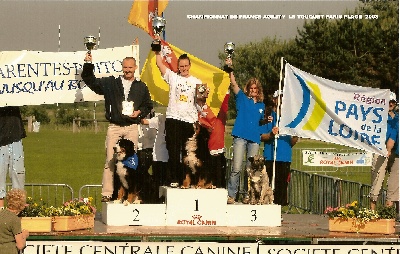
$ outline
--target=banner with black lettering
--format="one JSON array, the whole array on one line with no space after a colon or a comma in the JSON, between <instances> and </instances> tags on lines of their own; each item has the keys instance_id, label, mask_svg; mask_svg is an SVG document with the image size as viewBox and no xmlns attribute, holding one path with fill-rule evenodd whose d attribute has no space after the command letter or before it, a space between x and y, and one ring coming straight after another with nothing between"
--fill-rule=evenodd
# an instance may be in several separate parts
<instances>
[{"instance_id":1,"label":"banner with black lettering","mask_svg":"<svg viewBox=\"0 0 400 254\"><path fill-rule=\"evenodd\" d=\"M99 96L86 87L81 78L81 73L86 51L68 52L51 52L29 51L6 51L0 52L0 106L14 106L80 102L85 101L95 101L104 100L103 96ZM92 53L96 77L113 76L118 76L122 74L122 68L121 63L124 57L134 57L139 65L139 45L132 45L130 46L93 50ZM135 76L139 78L139 68L135 71Z\"/></svg>"}]
</instances>

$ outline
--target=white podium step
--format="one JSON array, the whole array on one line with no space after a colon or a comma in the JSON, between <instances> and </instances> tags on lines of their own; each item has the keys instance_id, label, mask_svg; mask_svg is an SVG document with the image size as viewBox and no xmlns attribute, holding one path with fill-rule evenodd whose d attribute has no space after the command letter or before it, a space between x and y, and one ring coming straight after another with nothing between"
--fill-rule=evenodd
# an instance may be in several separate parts
<instances>
[{"instance_id":1,"label":"white podium step","mask_svg":"<svg viewBox=\"0 0 400 254\"><path fill-rule=\"evenodd\" d=\"M226 224L230 226L270 226L274 227L277 226L281 226L281 206L273 204L271 205L251 205L237 204L233 204L227 206Z\"/></svg>"},{"instance_id":2,"label":"white podium step","mask_svg":"<svg viewBox=\"0 0 400 254\"><path fill-rule=\"evenodd\" d=\"M165 226L166 218L166 204L128 204L130 205L119 204L111 202L107 202L102 204L102 220L106 225L115 226Z\"/></svg>"},{"instance_id":3,"label":"white podium step","mask_svg":"<svg viewBox=\"0 0 400 254\"><path fill-rule=\"evenodd\" d=\"M166 218L166 226L226 226L226 210L227 190L222 188L218 189L183 189L163 187L161 193L165 195L167 207Z\"/></svg>"}]
</instances>

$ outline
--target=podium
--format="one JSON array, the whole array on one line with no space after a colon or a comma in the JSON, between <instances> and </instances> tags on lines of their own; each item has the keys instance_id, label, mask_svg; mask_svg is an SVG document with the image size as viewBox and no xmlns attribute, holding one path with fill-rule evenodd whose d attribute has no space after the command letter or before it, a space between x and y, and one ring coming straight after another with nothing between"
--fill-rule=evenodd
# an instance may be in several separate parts
<instances>
[{"instance_id":1,"label":"podium","mask_svg":"<svg viewBox=\"0 0 400 254\"><path fill-rule=\"evenodd\" d=\"M277 227L281 226L281 206L273 204L271 205L253 205L240 203L227 205L227 190L222 188L212 189L183 189L160 186L159 191L159 196L165 196L165 204L130 204L126 205L112 202L103 203L102 210L102 220L106 225L117 226L187 226L260 226Z\"/></svg>"}]
</instances>

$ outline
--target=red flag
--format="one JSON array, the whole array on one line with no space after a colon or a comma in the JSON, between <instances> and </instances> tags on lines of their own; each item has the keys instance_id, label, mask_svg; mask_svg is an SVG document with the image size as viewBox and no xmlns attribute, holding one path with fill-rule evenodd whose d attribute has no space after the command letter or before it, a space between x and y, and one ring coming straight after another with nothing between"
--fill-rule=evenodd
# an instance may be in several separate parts
<instances>
[{"instance_id":1,"label":"red flag","mask_svg":"<svg viewBox=\"0 0 400 254\"><path fill-rule=\"evenodd\" d=\"M135 0L132 5L128 18L129 23L138 27L146 31L149 35L153 37L154 33L152 27L152 21L153 17L157 16L161 16L165 9L168 3L168 0ZM158 13L156 14L156 8Z\"/></svg>"}]
</instances>

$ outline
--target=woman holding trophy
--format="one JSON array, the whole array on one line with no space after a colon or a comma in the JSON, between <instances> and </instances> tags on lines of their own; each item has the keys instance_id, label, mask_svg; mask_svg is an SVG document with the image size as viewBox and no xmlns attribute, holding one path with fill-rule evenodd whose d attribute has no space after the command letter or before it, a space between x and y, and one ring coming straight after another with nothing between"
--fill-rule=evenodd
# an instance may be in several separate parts
<instances>
[{"instance_id":1,"label":"woman holding trophy","mask_svg":"<svg viewBox=\"0 0 400 254\"><path fill-rule=\"evenodd\" d=\"M196 85L204 83L199 79L190 75L191 62L189 58L186 54L182 54L178 59L178 73L174 72L163 63L163 56L161 53L161 43L159 39L161 33L164 29L165 25L165 19L156 16L153 20L153 27L155 38L152 44L152 49L156 55L156 64L160 71L163 78L169 86L169 100L166 115L165 129L166 133L166 144L169 156L168 165L168 170L166 175L168 184L169 182L171 187L177 187L182 185L186 174L184 165L182 159L186 155L185 150L186 141L194 135L194 125L198 119L198 113L195 105Z\"/></svg>"},{"instance_id":2,"label":"woman holding trophy","mask_svg":"<svg viewBox=\"0 0 400 254\"><path fill-rule=\"evenodd\" d=\"M227 54L226 63L224 70L229 73L231 85L231 89L235 96L236 107L237 115L234 126L232 130L233 142L233 164L229 179L228 180L228 195L227 204L234 204L235 202L239 184L240 173L242 169L243 158L246 153L246 162L249 163L248 158L257 155L259 148L261 131L259 123L264 117L265 106L263 102L264 97L261 83L255 78L250 78L247 82L242 92L242 90L237 83L232 68L232 55L234 51L234 44L230 42L225 45L225 53ZM246 204L249 203L249 198L246 194L242 199L242 203ZM247 184L245 184L245 188L247 188Z\"/></svg>"}]
</instances>

